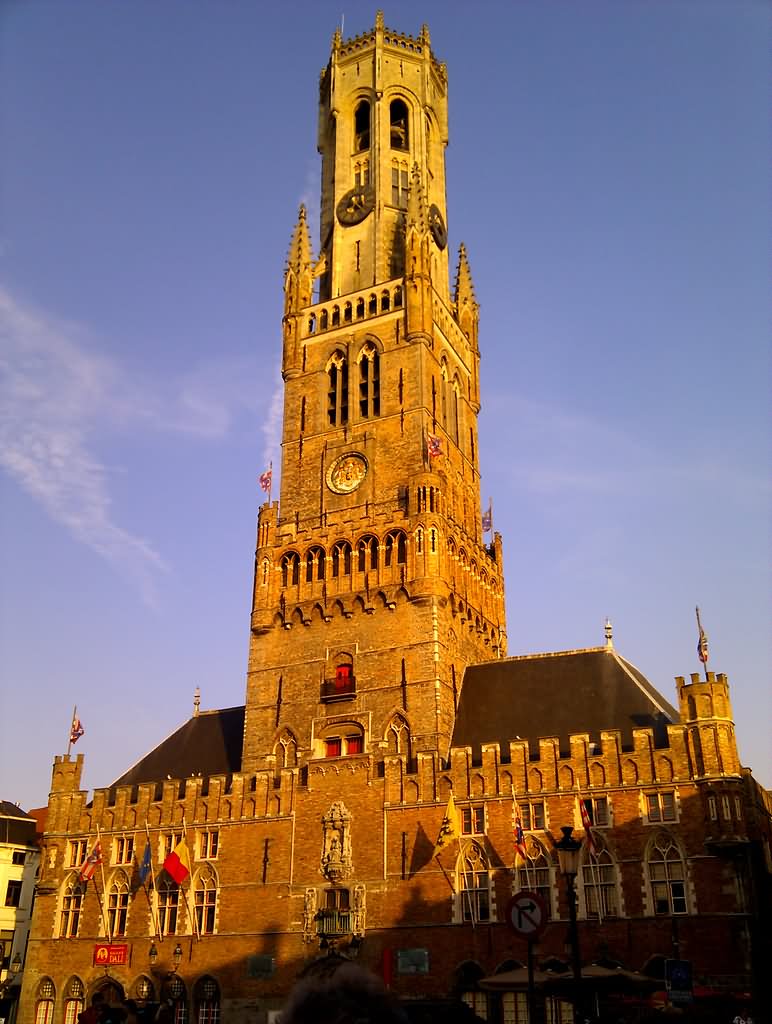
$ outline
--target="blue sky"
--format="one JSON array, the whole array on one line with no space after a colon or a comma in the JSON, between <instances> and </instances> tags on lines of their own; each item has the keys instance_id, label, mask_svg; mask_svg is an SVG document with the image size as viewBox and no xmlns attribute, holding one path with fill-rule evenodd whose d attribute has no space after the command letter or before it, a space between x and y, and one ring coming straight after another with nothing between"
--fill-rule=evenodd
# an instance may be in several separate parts
<instances>
[{"instance_id":1,"label":"blue sky","mask_svg":"<svg viewBox=\"0 0 772 1024\"><path fill-rule=\"evenodd\" d=\"M196 684L206 708L243 702L259 472L279 455L281 282L290 233L302 200L317 223L319 161L315 143L317 81L342 12L346 36L371 28L376 8L317 0L286 5L192 0L7 0L0 8L0 409L0 660L3 738L0 748L0 796L28 807L46 803L53 756L64 752L73 703L84 721L85 786L106 785L189 716ZM600 645L608 614L619 650L674 701L673 676L696 671L694 604L700 604L711 647L710 668L729 674L741 757L770 785L769 413L767 7L747 0L428 3L387 5L386 25L415 35L428 22L435 52L449 70L448 224L451 247L466 242L481 308L483 490L504 538L510 654Z\"/></svg>"}]
</instances>

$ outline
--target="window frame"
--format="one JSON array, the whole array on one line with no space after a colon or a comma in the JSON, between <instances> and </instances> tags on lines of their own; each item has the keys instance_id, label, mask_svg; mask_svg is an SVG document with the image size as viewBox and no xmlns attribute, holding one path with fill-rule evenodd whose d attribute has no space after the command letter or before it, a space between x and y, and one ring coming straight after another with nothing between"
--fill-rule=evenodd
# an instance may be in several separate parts
<instances>
[{"instance_id":1,"label":"window frame","mask_svg":"<svg viewBox=\"0 0 772 1024\"><path fill-rule=\"evenodd\" d=\"M461 820L461 832L463 836L483 836L487 834L486 807L485 803L474 803L466 805L462 805L458 808Z\"/></svg>"},{"instance_id":2,"label":"window frame","mask_svg":"<svg viewBox=\"0 0 772 1024\"><path fill-rule=\"evenodd\" d=\"M210 829L204 829L199 831L199 854L198 859L203 860L217 860L219 851L220 830L217 828Z\"/></svg>"},{"instance_id":3,"label":"window frame","mask_svg":"<svg viewBox=\"0 0 772 1024\"><path fill-rule=\"evenodd\" d=\"M666 823L674 823L678 821L678 806L675 789L668 790L645 790L643 796L645 803L645 819L647 823L659 826ZM666 807L669 797L672 802L672 807ZM655 815L652 815L652 807L656 807Z\"/></svg>"}]
</instances>

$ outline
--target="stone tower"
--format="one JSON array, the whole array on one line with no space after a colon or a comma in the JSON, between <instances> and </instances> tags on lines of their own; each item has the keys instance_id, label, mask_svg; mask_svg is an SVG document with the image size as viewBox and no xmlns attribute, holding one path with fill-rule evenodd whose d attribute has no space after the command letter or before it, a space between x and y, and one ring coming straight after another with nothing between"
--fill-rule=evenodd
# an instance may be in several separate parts
<instances>
[{"instance_id":1,"label":"stone tower","mask_svg":"<svg viewBox=\"0 0 772 1024\"><path fill-rule=\"evenodd\" d=\"M374 30L350 40L334 36L331 58L320 79L318 147L322 157L320 245L315 257L303 207L292 235L285 277L282 368L285 381L280 502L260 508L246 702L243 771L365 749L409 753L437 749L446 756L465 666L501 656L506 652L501 539L486 545L482 528L477 420L479 409L478 309L466 252L461 245L452 289L449 280L444 154L447 138L447 79L445 66L432 55L427 27L415 38L387 29L379 12Z\"/></svg>"}]
</instances>

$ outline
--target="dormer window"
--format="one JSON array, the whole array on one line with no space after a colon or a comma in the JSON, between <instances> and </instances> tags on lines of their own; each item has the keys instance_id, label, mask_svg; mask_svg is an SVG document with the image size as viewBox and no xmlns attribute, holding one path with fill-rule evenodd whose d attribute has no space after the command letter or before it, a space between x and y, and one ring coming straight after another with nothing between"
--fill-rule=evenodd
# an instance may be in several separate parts
<instances>
[{"instance_id":1,"label":"dormer window","mask_svg":"<svg viewBox=\"0 0 772 1024\"><path fill-rule=\"evenodd\" d=\"M408 150L409 146L408 123L408 112L406 104L401 99L396 99L391 102L390 107L390 144L392 149Z\"/></svg>"},{"instance_id":2,"label":"dormer window","mask_svg":"<svg viewBox=\"0 0 772 1024\"><path fill-rule=\"evenodd\" d=\"M357 106L354 113L354 129L355 143L354 147L355 153L370 149L370 105L368 101L362 100Z\"/></svg>"}]
</instances>

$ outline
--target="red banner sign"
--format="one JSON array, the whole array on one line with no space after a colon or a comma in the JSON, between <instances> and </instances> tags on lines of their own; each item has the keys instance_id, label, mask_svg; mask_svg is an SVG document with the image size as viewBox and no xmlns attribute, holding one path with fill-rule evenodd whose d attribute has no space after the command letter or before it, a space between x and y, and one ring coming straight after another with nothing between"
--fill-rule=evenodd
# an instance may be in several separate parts
<instances>
[{"instance_id":1,"label":"red banner sign","mask_svg":"<svg viewBox=\"0 0 772 1024\"><path fill-rule=\"evenodd\" d=\"M94 946L93 964L99 966L104 966L127 965L129 958L128 954L129 948L128 944L98 944Z\"/></svg>"}]
</instances>

